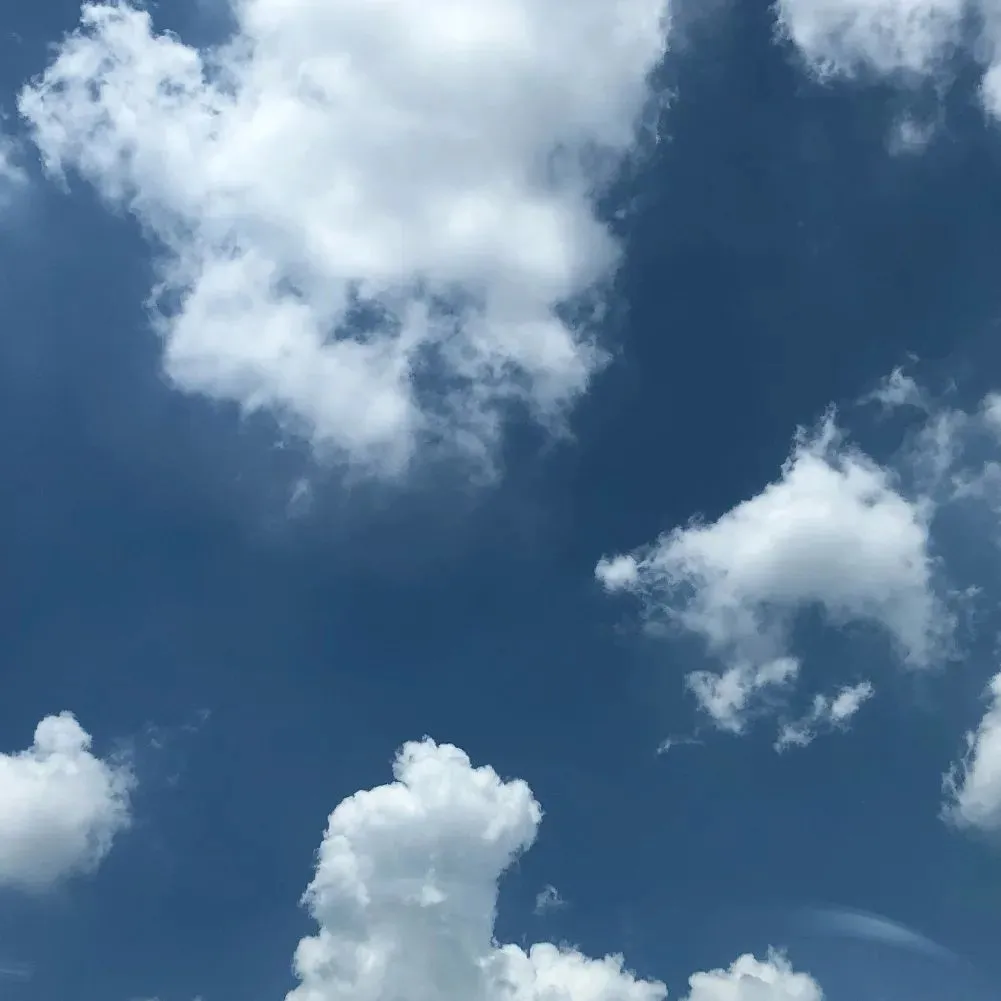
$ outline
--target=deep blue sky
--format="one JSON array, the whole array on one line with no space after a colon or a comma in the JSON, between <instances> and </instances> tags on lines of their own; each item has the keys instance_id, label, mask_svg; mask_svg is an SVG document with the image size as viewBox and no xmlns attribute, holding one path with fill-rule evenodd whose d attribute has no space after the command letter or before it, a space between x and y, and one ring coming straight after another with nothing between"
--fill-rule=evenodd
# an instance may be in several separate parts
<instances>
[{"instance_id":1,"label":"deep blue sky","mask_svg":"<svg viewBox=\"0 0 1001 1001\"><path fill-rule=\"evenodd\" d=\"M913 351L932 383L955 379L965 400L989 390L998 361L1001 141L959 87L939 136L921 155L890 156L885 137L902 100L891 87L815 84L773 40L764 4L738 2L720 15L694 21L666 71L676 95L664 119L668 138L637 182L610 340L617 357L574 413L574 440L541 450L534 435L513 434L501 483L473 493L443 481L404 489L321 487L309 512L290 519L284 505L300 459L273 448L268 433L223 408L167 389L141 305L150 281L150 251L133 222L108 212L84 183L62 192L35 169L27 200L0 225L0 415L6 432L0 510L0 736L5 750L25 747L42 715L71 708L103 750L122 738L136 742L136 819L98 872L41 897L0 896L0 950L35 968L31 982L2 986L9 998L94 1001L278 998L292 985L288 959L309 921L296 909L328 811L346 794L385 781L395 747L427 733L530 783L548 812L539 842L503 885L499 933L512 940L570 939L592 954L621 950L640 973L665 978L679 997L687 975L773 942L814 973L836 1001L843 945L799 939L786 908L829 903L886 914L961 953L997 987L1001 966L994 955L1001 910L1001 853L949 829L937 818L940 778L978 714L977 691L993 671L993 633L978 636L956 684L906 687L861 713L850 734L822 738L803 752L776 756L766 733L655 754L664 736L691 728L694 710L679 681L699 649L640 637L626 606L603 596L591 572L598 555L635 547L699 511L712 520L777 476L796 425L815 421L829 403L851 404ZM0 101L13 114L17 89L46 65L46 47L77 22L77 4L3 2ZM850 424L876 456L893 452L896 429L860 409ZM814 658L886 657L884 649L821 632ZM185 2L169 18L195 42L220 24ZM535 893L551 882L570 905L542 919L531 914Z\"/></svg>"}]
</instances>

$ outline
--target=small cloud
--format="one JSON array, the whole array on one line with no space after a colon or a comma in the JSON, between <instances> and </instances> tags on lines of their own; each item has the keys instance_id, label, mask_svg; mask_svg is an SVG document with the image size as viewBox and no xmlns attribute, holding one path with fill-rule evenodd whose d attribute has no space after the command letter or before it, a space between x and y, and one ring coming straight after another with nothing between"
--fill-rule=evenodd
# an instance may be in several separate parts
<instances>
[{"instance_id":1,"label":"small cloud","mask_svg":"<svg viewBox=\"0 0 1001 1001\"><path fill-rule=\"evenodd\" d=\"M898 155L916 154L924 151L934 138L939 124L933 121L923 121L910 115L904 115L894 123L888 143L891 154Z\"/></svg>"},{"instance_id":2,"label":"small cloud","mask_svg":"<svg viewBox=\"0 0 1001 1001\"><path fill-rule=\"evenodd\" d=\"M0 980L14 981L19 982L26 982L32 979L33 971L29 965L5 959L0 958Z\"/></svg>"},{"instance_id":3,"label":"small cloud","mask_svg":"<svg viewBox=\"0 0 1001 1001\"><path fill-rule=\"evenodd\" d=\"M898 366L878 384L874 390L862 397L861 403L877 403L886 411L909 407L927 411L929 406L925 393L912 377L904 373L902 368Z\"/></svg>"},{"instance_id":4,"label":"small cloud","mask_svg":"<svg viewBox=\"0 0 1001 1001\"><path fill-rule=\"evenodd\" d=\"M694 734L685 736L671 736L664 739L657 747L657 754L662 755L667 753L673 748L683 746L701 746L704 742L698 735L698 731Z\"/></svg>"},{"instance_id":5,"label":"small cloud","mask_svg":"<svg viewBox=\"0 0 1001 1001\"><path fill-rule=\"evenodd\" d=\"M111 849L113 841L131 822L131 795L136 782L129 763L122 756L98 757L91 752L92 738L68 711L44 718L36 727L32 745L25 750L0 754L0 885L31 891L45 890L68 876L94 871Z\"/></svg>"},{"instance_id":6,"label":"small cloud","mask_svg":"<svg viewBox=\"0 0 1001 1001\"><path fill-rule=\"evenodd\" d=\"M786 723L781 727L774 746L780 752L795 747L807 747L822 731L834 729L845 730L851 719L874 694L874 688L868 680L857 684L844 687L833 697L817 694L809 711L797 720Z\"/></svg>"},{"instance_id":7,"label":"small cloud","mask_svg":"<svg viewBox=\"0 0 1001 1001\"><path fill-rule=\"evenodd\" d=\"M552 884L546 886L537 894L534 907L534 913L539 916L561 909L567 906L566 902L560 895L558 891Z\"/></svg>"}]
</instances>

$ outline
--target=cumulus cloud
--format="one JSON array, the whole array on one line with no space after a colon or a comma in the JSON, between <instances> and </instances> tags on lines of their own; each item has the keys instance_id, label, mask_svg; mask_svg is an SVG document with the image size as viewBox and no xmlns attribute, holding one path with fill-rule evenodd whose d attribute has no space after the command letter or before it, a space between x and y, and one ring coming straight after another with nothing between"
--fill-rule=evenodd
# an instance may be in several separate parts
<instances>
[{"instance_id":1,"label":"cumulus cloud","mask_svg":"<svg viewBox=\"0 0 1001 1001\"><path fill-rule=\"evenodd\" d=\"M958 827L994 834L1001 832L1001 672L993 677L988 687L988 706L977 727L966 735L966 752L962 760L953 766L944 778L945 803L942 811L945 819Z\"/></svg>"},{"instance_id":2,"label":"cumulus cloud","mask_svg":"<svg viewBox=\"0 0 1001 1001\"><path fill-rule=\"evenodd\" d=\"M20 752L0 754L0 886L39 891L70 875L93 871L107 855L115 837L130 824L129 798L134 778L125 763L99 759L91 751L91 738L69 712L44 718L36 727L32 747Z\"/></svg>"},{"instance_id":3,"label":"cumulus cloud","mask_svg":"<svg viewBox=\"0 0 1001 1001\"><path fill-rule=\"evenodd\" d=\"M594 195L631 152L651 99L649 77L666 52L667 0L582 0L567 5L540 0L425 0L309 2L302 0L233 0L234 37L224 46L203 52L154 27L148 12L123 0L84 4L80 29L62 42L45 73L20 93L19 107L49 172L77 171L111 204L128 208L163 255L153 312L162 333L165 371L178 388L274 416L325 454L334 453L376 474L398 474L424 445L488 461L510 405L523 406L544 425L555 429L602 360L602 353L574 317L617 266L618 246L595 212Z\"/></svg>"},{"instance_id":4,"label":"cumulus cloud","mask_svg":"<svg viewBox=\"0 0 1001 1001\"><path fill-rule=\"evenodd\" d=\"M874 687L868 680L841 688L833 697L819 693L815 695L810 709L798 719L782 724L774 747L780 751L793 747L804 747L811 743L821 731L833 729L844 729L861 708L874 694Z\"/></svg>"},{"instance_id":5,"label":"cumulus cloud","mask_svg":"<svg viewBox=\"0 0 1001 1001\"><path fill-rule=\"evenodd\" d=\"M525 948L495 941L494 926L499 877L535 839L543 812L528 786L521 780L504 781L490 767L474 767L462 750L426 740L405 745L394 763L395 782L349 796L331 814L305 901L319 930L299 943L293 963L300 982L286 1001L382 1001L403 996L418 1001L500 1001L505 998L520 1001L663 1001L667 994L663 983L640 979L625 967L622 957L589 958L573 948L541 943ZM689 1001L821 1001L821 990L808 975L796 972L777 954L760 961L745 955L730 968L692 976Z\"/></svg>"},{"instance_id":6,"label":"cumulus cloud","mask_svg":"<svg viewBox=\"0 0 1001 1001\"><path fill-rule=\"evenodd\" d=\"M892 640L901 660L914 668L934 664L948 640L953 623L934 591L934 562L930 552L928 505L904 497L892 473L846 442L830 415L813 436L800 433L778 479L710 524L698 521L676 528L636 552L604 558L597 564L596 575L608 591L629 593L638 598L650 620L702 638L710 654L724 661L723 672L697 671L687 681L702 707L721 728L740 732L749 718L797 682L800 664L791 648L791 632L797 612L818 607L833 625L861 622L879 626Z\"/></svg>"},{"instance_id":7,"label":"cumulus cloud","mask_svg":"<svg viewBox=\"0 0 1001 1001\"><path fill-rule=\"evenodd\" d=\"M780 30L820 77L851 77L863 73L909 80L936 79L956 49L970 43L971 28L976 37L967 54L982 65L981 100L987 114L1001 119L1001 16L992 0L824 0L777 0L775 8Z\"/></svg>"},{"instance_id":8,"label":"cumulus cloud","mask_svg":"<svg viewBox=\"0 0 1001 1001\"><path fill-rule=\"evenodd\" d=\"M808 975L794 971L785 957L773 951L764 962L751 955L742 955L726 970L721 969L693 975L689 982L691 990L686 1001L779 1001L823 1001L824 995L816 981Z\"/></svg>"}]
</instances>

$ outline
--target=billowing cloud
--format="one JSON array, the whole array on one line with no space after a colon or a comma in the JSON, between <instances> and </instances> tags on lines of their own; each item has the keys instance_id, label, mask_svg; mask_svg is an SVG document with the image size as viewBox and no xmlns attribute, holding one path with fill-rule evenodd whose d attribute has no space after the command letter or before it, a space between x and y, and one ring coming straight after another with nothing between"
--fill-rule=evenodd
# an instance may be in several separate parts
<instances>
[{"instance_id":1,"label":"billowing cloud","mask_svg":"<svg viewBox=\"0 0 1001 1001\"><path fill-rule=\"evenodd\" d=\"M1001 833L1001 672L992 678L988 690L988 706L977 727L966 735L966 755L946 775L944 784L946 799L943 810L944 818L959 827L994 834Z\"/></svg>"},{"instance_id":2,"label":"billowing cloud","mask_svg":"<svg viewBox=\"0 0 1001 1001\"><path fill-rule=\"evenodd\" d=\"M750 955L742 955L727 969L695 974L690 979L690 992L686 1001L773 1001L823 1001L824 995L816 981L808 975L794 971L784 956L773 951L765 962Z\"/></svg>"},{"instance_id":3,"label":"billowing cloud","mask_svg":"<svg viewBox=\"0 0 1001 1001\"><path fill-rule=\"evenodd\" d=\"M775 7L781 32L796 48L815 72L824 77L852 77L861 73L912 81L937 78L956 49L970 43L968 56L982 65L981 98L986 113L1001 119L1001 16L992 0L824 0L777 0Z\"/></svg>"},{"instance_id":4,"label":"billowing cloud","mask_svg":"<svg viewBox=\"0 0 1001 1001\"><path fill-rule=\"evenodd\" d=\"M125 764L96 757L91 751L91 739L72 715L66 712L43 719L36 728L32 747L20 752L0 754L0 886L40 891L71 875L93 871L109 852L115 836L130 824L129 796L134 784L132 774Z\"/></svg>"},{"instance_id":5,"label":"billowing cloud","mask_svg":"<svg viewBox=\"0 0 1001 1001\"><path fill-rule=\"evenodd\" d=\"M829 416L814 436L800 434L779 478L711 523L696 522L679 527L634 552L600 560L595 573L608 591L627 592L639 598L649 619L702 638L710 654L724 662L723 672L701 671L689 677L689 687L718 726L740 731L749 717L796 682L800 664L791 648L791 631L797 612L810 607L819 608L833 625L862 622L880 627L892 640L901 660L914 668L934 664L948 640L952 622L935 593L927 505L903 496L893 474L847 443Z\"/></svg>"},{"instance_id":6,"label":"billowing cloud","mask_svg":"<svg viewBox=\"0 0 1001 1001\"><path fill-rule=\"evenodd\" d=\"M272 414L317 447L379 474L398 474L424 445L488 463L510 404L523 406L544 425L556 427L602 361L602 353L571 316L616 268L619 247L595 213L594 194L635 146L638 125L650 106L649 77L666 52L666 0L582 0L567 5L540 0L426 0L309 2L295 0L233 0L234 35L228 45L202 52L168 33L155 31L148 12L124 1L84 4L80 29L63 41L46 73L21 92L19 106L49 172L77 171L110 203L132 211L163 257L152 304L162 332L165 373L183 390Z\"/></svg>"},{"instance_id":7,"label":"billowing cloud","mask_svg":"<svg viewBox=\"0 0 1001 1001\"><path fill-rule=\"evenodd\" d=\"M294 966L300 982L286 1001L385 1001L403 996L417 1001L553 1001L663 1001L667 993L663 983L640 979L626 968L621 957L588 958L576 949L541 943L525 948L495 941L494 926L499 877L535 839L543 811L523 780L504 781L490 767L474 767L460 749L426 740L404 746L394 764L395 782L356 794L343 801L330 816L313 877L304 899L319 929L298 944ZM762 961L742 956L731 968L692 976L689 1001L821 1001L821 990L808 975L795 972L777 953Z\"/></svg>"}]
</instances>

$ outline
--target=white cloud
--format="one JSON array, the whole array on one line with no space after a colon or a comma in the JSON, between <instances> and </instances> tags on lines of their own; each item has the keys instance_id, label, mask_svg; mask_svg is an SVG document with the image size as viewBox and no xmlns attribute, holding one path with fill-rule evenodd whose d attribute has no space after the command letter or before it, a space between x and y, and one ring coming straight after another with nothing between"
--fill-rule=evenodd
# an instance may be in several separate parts
<instances>
[{"instance_id":1,"label":"white cloud","mask_svg":"<svg viewBox=\"0 0 1001 1001\"><path fill-rule=\"evenodd\" d=\"M489 767L474 768L462 750L427 740L406 745L395 760L395 783L360 792L342 802L330 816L314 875L304 899L320 929L300 942L295 955L295 970L300 982L286 1001L386 1001L402 997L423 1001L659 1001L667 996L663 983L638 979L617 955L594 960L571 948L542 943L525 948L495 941L494 924L499 877L535 839L543 812L524 781L504 781ZM794 972L780 955L771 955L763 963L745 955L730 968L692 977L690 1001L820 1001L821 990L807 975Z\"/></svg>"},{"instance_id":2,"label":"white cloud","mask_svg":"<svg viewBox=\"0 0 1001 1001\"><path fill-rule=\"evenodd\" d=\"M742 955L727 969L695 974L690 979L690 993L686 1001L823 1001L824 995L816 981L808 975L794 971L784 956L773 952L763 962L750 955Z\"/></svg>"},{"instance_id":3,"label":"white cloud","mask_svg":"<svg viewBox=\"0 0 1001 1001\"><path fill-rule=\"evenodd\" d=\"M1001 672L993 677L988 688L988 707L976 729L966 735L967 750L964 758L951 769L944 779L945 802L942 815L949 821L959 827L994 833L1001 832Z\"/></svg>"},{"instance_id":4,"label":"white cloud","mask_svg":"<svg viewBox=\"0 0 1001 1001\"><path fill-rule=\"evenodd\" d=\"M978 35L968 54L982 66L981 99L985 112L1001 120L1001 16L993 0L823 0L777 0L775 7L780 30L820 77L850 77L865 73L916 80L937 78L954 51L967 43L971 26Z\"/></svg>"},{"instance_id":5,"label":"white cloud","mask_svg":"<svg viewBox=\"0 0 1001 1001\"><path fill-rule=\"evenodd\" d=\"M934 495L940 507L957 500L980 501L994 507L1001 506L1001 466L997 460L998 446L1001 441L1001 394L988 392L975 410L945 407L937 409L929 408L927 420L913 436L906 450L906 457L926 493Z\"/></svg>"},{"instance_id":6,"label":"white cloud","mask_svg":"<svg viewBox=\"0 0 1001 1001\"><path fill-rule=\"evenodd\" d=\"M885 410L891 410L903 407L911 407L923 410L929 409L925 395L913 377L906 375L901 367L897 367L881 381L875 389L864 397L862 402L876 402Z\"/></svg>"},{"instance_id":7,"label":"white cloud","mask_svg":"<svg viewBox=\"0 0 1001 1001\"><path fill-rule=\"evenodd\" d=\"M182 389L275 415L325 453L332 451L376 473L398 473L428 443L488 461L509 402L520 401L545 425L556 427L603 359L592 342L555 312L607 279L619 260L617 243L595 215L593 191L634 148L636 129L651 100L648 77L666 51L666 0L582 0L568 5L541 0L422 0L307 2L303 0L234 0L235 37L225 47L203 52L153 28L149 14L124 2L84 4L80 31L64 40L46 73L20 94L19 106L50 173L76 170L111 203L129 208L164 255L155 303L162 312L165 372Z\"/></svg>"},{"instance_id":8,"label":"white cloud","mask_svg":"<svg viewBox=\"0 0 1001 1001\"><path fill-rule=\"evenodd\" d=\"M903 662L921 668L937 661L953 626L934 590L927 506L902 496L892 473L847 444L830 416L813 437L800 433L778 480L711 523L693 522L630 554L601 559L595 570L608 591L626 591L638 597L652 620L698 636L726 666L722 673L696 672L688 684L715 722L726 730L741 731L747 719L796 681L799 665L790 649L792 624L798 611L817 606L834 625L863 621L881 627L893 641Z\"/></svg>"},{"instance_id":9,"label":"white cloud","mask_svg":"<svg viewBox=\"0 0 1001 1001\"><path fill-rule=\"evenodd\" d=\"M784 33L816 70L825 75L852 75L863 69L885 74L904 72L925 74L935 71L950 44L958 41L969 0L829 0L819 3L814 0L778 0L776 7L777 18Z\"/></svg>"},{"instance_id":10,"label":"white cloud","mask_svg":"<svg viewBox=\"0 0 1001 1001\"><path fill-rule=\"evenodd\" d=\"M707 670L693 671L686 680L688 688L695 696L701 707L720 729L733 733L741 733L746 725L747 716L757 708L760 700L779 695L794 685L798 677L800 669L799 661L791 657L779 657L760 663L741 662L719 673Z\"/></svg>"},{"instance_id":11,"label":"white cloud","mask_svg":"<svg viewBox=\"0 0 1001 1001\"><path fill-rule=\"evenodd\" d=\"M0 754L0 885L39 891L70 875L94 870L108 853L116 835L130 824L129 796L133 786L133 775L124 763L100 759L91 753L91 738L67 712L44 718L37 726L32 746L23 752Z\"/></svg>"},{"instance_id":12,"label":"white cloud","mask_svg":"<svg viewBox=\"0 0 1001 1001\"><path fill-rule=\"evenodd\" d=\"M874 694L874 687L868 680L840 688L834 697L817 693L809 710L798 719L782 725L775 743L776 750L785 750L791 747L806 747L823 731L833 729L845 729L850 721Z\"/></svg>"},{"instance_id":13,"label":"white cloud","mask_svg":"<svg viewBox=\"0 0 1001 1001\"><path fill-rule=\"evenodd\" d=\"M534 911L536 915L543 915L552 911L561 909L566 906L566 902L562 897L556 887L550 884L545 886L536 896Z\"/></svg>"}]
</instances>

